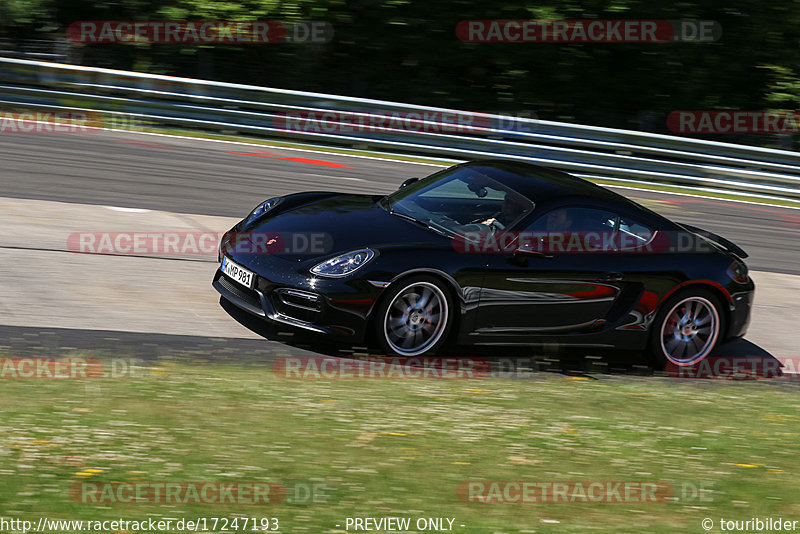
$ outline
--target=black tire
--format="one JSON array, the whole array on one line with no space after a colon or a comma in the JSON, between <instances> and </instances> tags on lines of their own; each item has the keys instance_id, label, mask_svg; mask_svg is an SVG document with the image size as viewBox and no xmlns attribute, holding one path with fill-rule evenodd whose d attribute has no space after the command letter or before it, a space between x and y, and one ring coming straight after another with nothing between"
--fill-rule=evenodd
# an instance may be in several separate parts
<instances>
[{"instance_id":1,"label":"black tire","mask_svg":"<svg viewBox=\"0 0 800 534\"><path fill-rule=\"evenodd\" d=\"M676 293L662 304L651 327L648 349L653 366L662 370L669 366L690 366L695 365L707 357L722 340L725 330L725 313L719 298L709 290L701 288L687 288Z\"/></svg>"},{"instance_id":2,"label":"black tire","mask_svg":"<svg viewBox=\"0 0 800 534\"><path fill-rule=\"evenodd\" d=\"M453 299L447 287L435 277L420 275L399 280L389 287L376 308L372 323L375 339L380 347L386 354L394 356L415 357L432 355L446 344L454 319Z\"/></svg>"}]
</instances>

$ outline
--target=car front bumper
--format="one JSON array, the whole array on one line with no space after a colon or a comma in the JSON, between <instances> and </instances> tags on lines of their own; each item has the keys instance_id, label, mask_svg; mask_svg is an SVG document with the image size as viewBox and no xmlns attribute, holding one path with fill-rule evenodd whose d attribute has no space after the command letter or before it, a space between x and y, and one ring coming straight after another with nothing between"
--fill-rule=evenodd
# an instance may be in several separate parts
<instances>
[{"instance_id":1,"label":"car front bumper","mask_svg":"<svg viewBox=\"0 0 800 534\"><path fill-rule=\"evenodd\" d=\"M727 331L727 338L737 338L745 336L750 323L752 309L755 292L752 280L751 279L743 290L731 293L732 302L730 316L730 323Z\"/></svg>"},{"instance_id":2,"label":"car front bumper","mask_svg":"<svg viewBox=\"0 0 800 534\"><path fill-rule=\"evenodd\" d=\"M226 300L246 312L274 323L352 342L361 342L365 337L368 318L381 289L358 279L352 280L304 277L286 268L281 270L271 269L269 279L256 270L256 281L253 289L249 289L231 279L217 268L211 284Z\"/></svg>"}]
</instances>

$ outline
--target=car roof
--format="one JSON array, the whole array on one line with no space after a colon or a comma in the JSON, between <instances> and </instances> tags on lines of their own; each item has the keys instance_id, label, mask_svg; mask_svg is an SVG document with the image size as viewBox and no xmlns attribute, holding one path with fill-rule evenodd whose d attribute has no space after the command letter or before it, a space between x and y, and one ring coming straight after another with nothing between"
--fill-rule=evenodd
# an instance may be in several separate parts
<instances>
[{"instance_id":1,"label":"car roof","mask_svg":"<svg viewBox=\"0 0 800 534\"><path fill-rule=\"evenodd\" d=\"M578 204L588 203L602 206L606 208L626 212L637 212L654 222L669 222L663 217L631 200L608 189L561 171L524 162L495 159L469 161L458 166L470 168L487 175L532 200L536 206L541 206L565 203Z\"/></svg>"},{"instance_id":2,"label":"car roof","mask_svg":"<svg viewBox=\"0 0 800 534\"><path fill-rule=\"evenodd\" d=\"M551 200L556 197L577 196L587 196L612 201L628 201L624 197L590 182L560 171L524 162L501 160L478 160L465 163L459 166L474 168L519 192L536 203L545 200Z\"/></svg>"}]
</instances>

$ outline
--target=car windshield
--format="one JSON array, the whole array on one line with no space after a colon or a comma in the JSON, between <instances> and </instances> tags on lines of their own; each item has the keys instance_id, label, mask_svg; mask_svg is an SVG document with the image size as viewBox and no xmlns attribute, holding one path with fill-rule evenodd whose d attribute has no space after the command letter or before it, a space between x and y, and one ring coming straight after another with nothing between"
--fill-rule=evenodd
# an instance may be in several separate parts
<instances>
[{"instance_id":1,"label":"car windshield","mask_svg":"<svg viewBox=\"0 0 800 534\"><path fill-rule=\"evenodd\" d=\"M435 231L446 232L453 235L463 232L481 230L499 231L512 228L534 209L534 203L528 198L477 169L473 167L455 167L432 175L399 190L384 198L382 205L394 214L410 218L423 224Z\"/></svg>"}]
</instances>

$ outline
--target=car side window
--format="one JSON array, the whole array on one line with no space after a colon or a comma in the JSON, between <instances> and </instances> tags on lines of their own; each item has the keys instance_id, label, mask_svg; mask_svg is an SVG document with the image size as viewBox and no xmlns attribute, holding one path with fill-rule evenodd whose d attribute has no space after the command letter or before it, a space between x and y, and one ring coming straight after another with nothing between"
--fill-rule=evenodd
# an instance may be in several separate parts
<instances>
[{"instance_id":1,"label":"car side window","mask_svg":"<svg viewBox=\"0 0 800 534\"><path fill-rule=\"evenodd\" d=\"M620 250L627 250L641 247L651 242L656 232L645 225L635 221L627 217L622 217L619 221L618 245Z\"/></svg>"},{"instance_id":2,"label":"car side window","mask_svg":"<svg viewBox=\"0 0 800 534\"><path fill-rule=\"evenodd\" d=\"M549 211L532 223L528 230L550 232L586 232L615 231L617 224L618 216L610 211L592 208L574 207L564 207Z\"/></svg>"},{"instance_id":3,"label":"car side window","mask_svg":"<svg viewBox=\"0 0 800 534\"><path fill-rule=\"evenodd\" d=\"M619 216L615 213L601 209L581 207L564 207L552 210L542 215L527 228L526 232L538 239L544 239L551 252L558 252L613 251L618 249L617 238L617 232L620 222Z\"/></svg>"}]
</instances>

